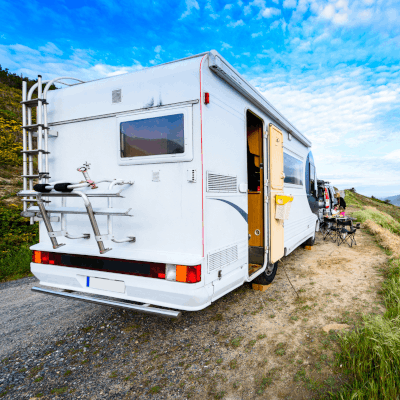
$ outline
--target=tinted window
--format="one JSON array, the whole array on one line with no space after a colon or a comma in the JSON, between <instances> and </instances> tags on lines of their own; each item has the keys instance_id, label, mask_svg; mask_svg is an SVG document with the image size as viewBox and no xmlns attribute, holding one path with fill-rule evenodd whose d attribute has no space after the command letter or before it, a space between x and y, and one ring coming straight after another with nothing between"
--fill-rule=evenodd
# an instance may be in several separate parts
<instances>
[{"instance_id":1,"label":"tinted window","mask_svg":"<svg viewBox=\"0 0 400 400\"><path fill-rule=\"evenodd\" d=\"M123 122L120 124L121 146L121 157L134 157L171 154L184 153L184 114L173 115Z\"/></svg>"},{"instance_id":2,"label":"tinted window","mask_svg":"<svg viewBox=\"0 0 400 400\"><path fill-rule=\"evenodd\" d=\"M312 164L310 164L310 192L315 195L315 166Z\"/></svg>"},{"instance_id":3,"label":"tinted window","mask_svg":"<svg viewBox=\"0 0 400 400\"><path fill-rule=\"evenodd\" d=\"M306 190L307 194L312 194L315 192L315 188L316 187L312 186L315 179L315 166L313 156L311 150L308 154L306 162L306 171L305 176L306 186Z\"/></svg>"},{"instance_id":4,"label":"tinted window","mask_svg":"<svg viewBox=\"0 0 400 400\"><path fill-rule=\"evenodd\" d=\"M303 184L303 162L285 153L284 154L284 171L285 177L284 182L287 183L301 185Z\"/></svg>"}]
</instances>

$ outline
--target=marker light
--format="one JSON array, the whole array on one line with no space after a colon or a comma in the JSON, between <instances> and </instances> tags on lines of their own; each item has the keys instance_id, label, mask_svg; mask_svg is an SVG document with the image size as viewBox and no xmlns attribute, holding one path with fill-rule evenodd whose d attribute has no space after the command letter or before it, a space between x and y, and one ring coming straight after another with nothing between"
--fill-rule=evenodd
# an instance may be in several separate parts
<instances>
[{"instance_id":1,"label":"marker light","mask_svg":"<svg viewBox=\"0 0 400 400\"><path fill-rule=\"evenodd\" d=\"M205 104L209 104L210 100L210 96L208 92L205 92L204 102Z\"/></svg>"}]
</instances>

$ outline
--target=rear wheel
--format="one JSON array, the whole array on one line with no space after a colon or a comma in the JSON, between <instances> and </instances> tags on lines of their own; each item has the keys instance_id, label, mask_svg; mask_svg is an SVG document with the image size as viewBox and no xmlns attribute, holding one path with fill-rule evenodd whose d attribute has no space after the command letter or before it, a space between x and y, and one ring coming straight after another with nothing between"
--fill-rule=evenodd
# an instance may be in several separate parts
<instances>
[{"instance_id":1,"label":"rear wheel","mask_svg":"<svg viewBox=\"0 0 400 400\"><path fill-rule=\"evenodd\" d=\"M278 262L277 262L273 264L268 264L264 272L257 277L254 281L259 284L266 285L271 284L274 279L275 278L278 266Z\"/></svg>"},{"instance_id":2,"label":"rear wheel","mask_svg":"<svg viewBox=\"0 0 400 400\"><path fill-rule=\"evenodd\" d=\"M317 222L315 226L314 236L306 240L303 244L303 246L313 246L315 243L316 233L318 222Z\"/></svg>"}]
</instances>

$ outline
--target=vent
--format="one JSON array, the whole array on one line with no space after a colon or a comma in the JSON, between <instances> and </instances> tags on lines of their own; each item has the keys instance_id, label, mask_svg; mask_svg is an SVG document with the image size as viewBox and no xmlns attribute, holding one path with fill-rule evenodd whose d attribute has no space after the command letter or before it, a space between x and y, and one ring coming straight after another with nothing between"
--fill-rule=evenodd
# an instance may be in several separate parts
<instances>
[{"instance_id":1,"label":"vent","mask_svg":"<svg viewBox=\"0 0 400 400\"><path fill-rule=\"evenodd\" d=\"M207 172L207 192L216 193L237 193L237 176L223 175L210 172Z\"/></svg>"},{"instance_id":2,"label":"vent","mask_svg":"<svg viewBox=\"0 0 400 400\"><path fill-rule=\"evenodd\" d=\"M160 171L152 171L152 181L155 182L159 182L160 180Z\"/></svg>"},{"instance_id":3,"label":"vent","mask_svg":"<svg viewBox=\"0 0 400 400\"><path fill-rule=\"evenodd\" d=\"M219 269L232 263L238 260L238 245L233 246L208 255L208 271L209 273L215 270Z\"/></svg>"},{"instance_id":4,"label":"vent","mask_svg":"<svg viewBox=\"0 0 400 400\"><path fill-rule=\"evenodd\" d=\"M188 182L193 183L195 183L197 180L197 171L195 170L187 170L187 178Z\"/></svg>"},{"instance_id":5,"label":"vent","mask_svg":"<svg viewBox=\"0 0 400 400\"><path fill-rule=\"evenodd\" d=\"M121 89L117 89L119 90L113 90L112 93L112 103L120 103L122 99Z\"/></svg>"}]
</instances>

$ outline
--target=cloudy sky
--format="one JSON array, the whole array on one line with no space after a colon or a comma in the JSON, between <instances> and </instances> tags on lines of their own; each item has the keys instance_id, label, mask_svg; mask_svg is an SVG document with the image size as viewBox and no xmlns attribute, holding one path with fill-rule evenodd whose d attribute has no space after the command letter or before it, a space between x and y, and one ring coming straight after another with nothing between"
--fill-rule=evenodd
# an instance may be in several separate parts
<instances>
[{"instance_id":1,"label":"cloudy sky","mask_svg":"<svg viewBox=\"0 0 400 400\"><path fill-rule=\"evenodd\" d=\"M319 177L330 181L340 188L355 187L360 194L380 196L400 195L400 0L264 0L223 2L194 0L168 1L104 0L94 1L0 0L0 64L4 68L33 77L40 73L47 77L70 75L90 79L128 72L209 50L216 49L265 95L298 129L311 139Z\"/></svg>"}]
</instances>

